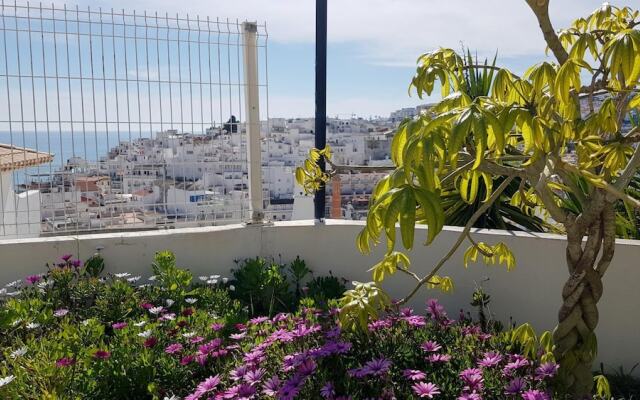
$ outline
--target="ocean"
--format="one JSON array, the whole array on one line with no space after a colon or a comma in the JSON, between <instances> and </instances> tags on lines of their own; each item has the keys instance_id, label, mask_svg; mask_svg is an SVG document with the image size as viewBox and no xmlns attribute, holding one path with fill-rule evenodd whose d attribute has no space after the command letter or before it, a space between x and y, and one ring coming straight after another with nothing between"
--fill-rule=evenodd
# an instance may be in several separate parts
<instances>
[{"instance_id":1,"label":"ocean","mask_svg":"<svg viewBox=\"0 0 640 400\"><path fill-rule=\"evenodd\" d=\"M54 154L54 161L49 164L43 164L38 167L19 170L14 173L14 180L16 184L32 179L37 175L47 175L62 167L71 157L80 157L90 162L95 162L107 154L109 150L117 145L120 141L125 142L143 137L151 137L150 132L141 135L140 132L114 132L87 132L85 136L81 132L66 132L52 131L48 134L44 132L25 131L24 133L18 129L11 132L0 130L0 144L12 144L19 147L24 147Z\"/></svg>"}]
</instances>

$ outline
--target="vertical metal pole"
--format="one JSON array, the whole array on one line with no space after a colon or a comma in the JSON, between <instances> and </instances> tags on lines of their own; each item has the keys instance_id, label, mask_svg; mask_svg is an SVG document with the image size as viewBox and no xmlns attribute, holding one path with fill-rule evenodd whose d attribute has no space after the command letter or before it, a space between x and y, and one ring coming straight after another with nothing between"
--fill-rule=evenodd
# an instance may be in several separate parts
<instances>
[{"instance_id":1,"label":"vertical metal pole","mask_svg":"<svg viewBox=\"0 0 640 400\"><path fill-rule=\"evenodd\" d=\"M252 223L262 223L264 218L262 185L261 144L259 101L258 73L257 64L257 23L244 22L243 27L244 75L247 142L247 150L249 190Z\"/></svg>"},{"instance_id":2,"label":"vertical metal pole","mask_svg":"<svg viewBox=\"0 0 640 400\"><path fill-rule=\"evenodd\" d=\"M315 147L320 150L324 149L326 145L326 75L327 53L327 0L316 0L316 59L315 82ZM325 216L325 199L326 191L325 186L323 183L315 194L314 203L315 207L315 220L323 220ZM324 157L319 160L320 169L324 172L326 168Z\"/></svg>"}]
</instances>

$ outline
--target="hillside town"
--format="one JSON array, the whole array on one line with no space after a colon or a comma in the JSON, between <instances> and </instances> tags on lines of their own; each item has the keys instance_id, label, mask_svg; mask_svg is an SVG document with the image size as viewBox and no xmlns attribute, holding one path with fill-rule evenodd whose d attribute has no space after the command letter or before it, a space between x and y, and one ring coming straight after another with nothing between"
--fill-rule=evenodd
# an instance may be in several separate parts
<instances>
[{"instance_id":1,"label":"hillside town","mask_svg":"<svg viewBox=\"0 0 640 400\"><path fill-rule=\"evenodd\" d=\"M209 128L202 134L172 130L157 132L153 138L142 138L120 142L96 163L78 157L66 160L64 166L43 177L31 177L14 189L18 193L30 193L29 219L41 222L39 234L73 231L93 231L237 223L245 220L249 204L247 186L248 180L245 126L233 117L224 125ZM307 213L304 209L311 199L305 196L295 182L294 169L304 161L314 144L314 118L273 118L262 123L262 165L264 209L268 220L277 221L305 218ZM417 115L424 107L395 111L389 118L367 119L353 117L348 119L331 119L327 120L328 144L332 147L335 164L390 166L389 154L394 129L402 119ZM337 190L341 194L326 203L331 206L330 215L336 218L359 219L364 218L372 188L385 172L354 172L340 175L326 190L330 199ZM11 222L4 227L9 233ZM36 230L31 222L29 232Z\"/></svg>"}]
</instances>

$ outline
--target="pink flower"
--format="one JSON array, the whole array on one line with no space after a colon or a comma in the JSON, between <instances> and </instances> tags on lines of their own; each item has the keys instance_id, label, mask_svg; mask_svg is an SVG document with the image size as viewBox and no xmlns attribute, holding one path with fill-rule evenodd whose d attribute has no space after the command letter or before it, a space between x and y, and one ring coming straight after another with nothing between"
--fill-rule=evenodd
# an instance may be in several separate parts
<instances>
[{"instance_id":1,"label":"pink flower","mask_svg":"<svg viewBox=\"0 0 640 400\"><path fill-rule=\"evenodd\" d=\"M175 344L171 344L165 348L165 353L169 354L173 354L181 352L183 350L183 346L179 343L173 343Z\"/></svg>"},{"instance_id":2,"label":"pink flower","mask_svg":"<svg viewBox=\"0 0 640 400\"><path fill-rule=\"evenodd\" d=\"M426 352L435 352L441 349L443 347L434 341L427 341L421 345L422 350Z\"/></svg>"},{"instance_id":3,"label":"pink flower","mask_svg":"<svg viewBox=\"0 0 640 400\"><path fill-rule=\"evenodd\" d=\"M223 329L224 328L224 324L222 323L213 323L210 327L211 329L215 331L219 331Z\"/></svg>"},{"instance_id":4,"label":"pink flower","mask_svg":"<svg viewBox=\"0 0 640 400\"><path fill-rule=\"evenodd\" d=\"M408 379L414 381L420 381L426 378L426 374L423 371L415 370L408 369L403 371L403 376Z\"/></svg>"},{"instance_id":5,"label":"pink flower","mask_svg":"<svg viewBox=\"0 0 640 400\"><path fill-rule=\"evenodd\" d=\"M483 357L483 358L478 361L478 366L483 367L492 367L497 365L501 362L503 358L502 355L496 352L486 352Z\"/></svg>"},{"instance_id":6,"label":"pink flower","mask_svg":"<svg viewBox=\"0 0 640 400\"><path fill-rule=\"evenodd\" d=\"M56 366L59 367L66 367L74 365L76 362L77 361L73 358L69 357L65 357L58 359L56 362Z\"/></svg>"},{"instance_id":7,"label":"pink flower","mask_svg":"<svg viewBox=\"0 0 640 400\"><path fill-rule=\"evenodd\" d=\"M25 278L25 281L33 285L34 284L41 280L41 276L39 275L30 275Z\"/></svg>"},{"instance_id":8,"label":"pink flower","mask_svg":"<svg viewBox=\"0 0 640 400\"><path fill-rule=\"evenodd\" d=\"M550 400L550 399L549 395L539 390L528 390L522 394L522 399L525 400Z\"/></svg>"},{"instance_id":9,"label":"pink flower","mask_svg":"<svg viewBox=\"0 0 640 400\"><path fill-rule=\"evenodd\" d=\"M69 310L67 309L61 308L63 309L58 309L54 311L53 315L56 317L62 317L68 314Z\"/></svg>"},{"instance_id":10,"label":"pink flower","mask_svg":"<svg viewBox=\"0 0 640 400\"><path fill-rule=\"evenodd\" d=\"M426 360L433 363L437 363L442 362L442 363L450 361L452 357L448 354L441 354L435 353L437 354L430 354L430 355L426 357Z\"/></svg>"},{"instance_id":11,"label":"pink flower","mask_svg":"<svg viewBox=\"0 0 640 400\"><path fill-rule=\"evenodd\" d=\"M432 383L428 383L420 382L413 385L412 388L414 392L418 397L423 398L432 398L440 393L439 387Z\"/></svg>"},{"instance_id":12,"label":"pink flower","mask_svg":"<svg viewBox=\"0 0 640 400\"><path fill-rule=\"evenodd\" d=\"M120 322L112 324L112 328L116 330L120 330L125 328L127 325L127 323L125 322Z\"/></svg>"},{"instance_id":13,"label":"pink flower","mask_svg":"<svg viewBox=\"0 0 640 400\"><path fill-rule=\"evenodd\" d=\"M105 350L97 350L93 355L93 357L97 359L104 360L109 359L111 355L110 352L109 352Z\"/></svg>"},{"instance_id":14,"label":"pink flower","mask_svg":"<svg viewBox=\"0 0 640 400\"><path fill-rule=\"evenodd\" d=\"M143 344L145 348L152 348L158 343L158 339L157 339L153 337L150 337L146 339Z\"/></svg>"}]
</instances>

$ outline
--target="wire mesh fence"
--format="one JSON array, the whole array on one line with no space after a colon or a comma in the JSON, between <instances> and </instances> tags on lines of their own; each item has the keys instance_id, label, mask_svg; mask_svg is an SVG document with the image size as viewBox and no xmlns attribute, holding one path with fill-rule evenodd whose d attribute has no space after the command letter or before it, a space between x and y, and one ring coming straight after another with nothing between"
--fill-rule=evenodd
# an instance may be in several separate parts
<instances>
[{"instance_id":1,"label":"wire mesh fence","mask_svg":"<svg viewBox=\"0 0 640 400\"><path fill-rule=\"evenodd\" d=\"M58 234L239 222L245 219L248 209L245 96L246 92L243 53L246 23L219 19L120 10L84 9L1 1L0 6L0 142L0 237ZM267 39L266 25L251 25L257 28L255 34L258 64L259 101L268 120Z\"/></svg>"}]
</instances>

